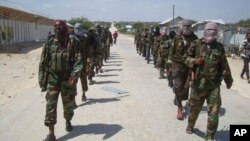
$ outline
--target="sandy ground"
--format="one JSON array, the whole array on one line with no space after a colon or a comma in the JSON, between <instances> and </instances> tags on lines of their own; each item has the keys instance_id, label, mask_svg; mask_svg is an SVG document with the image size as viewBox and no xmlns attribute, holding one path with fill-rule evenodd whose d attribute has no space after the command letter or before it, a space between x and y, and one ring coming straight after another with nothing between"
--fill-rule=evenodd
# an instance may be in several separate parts
<instances>
[{"instance_id":1,"label":"sandy ground","mask_svg":"<svg viewBox=\"0 0 250 141\"><path fill-rule=\"evenodd\" d=\"M0 106L4 105L7 102L11 100L21 93L23 91L27 89L35 87L38 83L38 67L41 50L42 43L38 42L32 42L30 43L22 44L22 46L16 46L1 48L0 53L0 79L1 77L0 84Z\"/></svg>"},{"instance_id":2,"label":"sandy ground","mask_svg":"<svg viewBox=\"0 0 250 141\"><path fill-rule=\"evenodd\" d=\"M4 105L4 104L17 96L20 92L29 88L35 87L38 83L38 65L40 57L41 50L42 44L41 42L31 42L33 43L28 43L20 45L10 47L0 48L0 79L1 77L0 84L0 106ZM238 57L233 59L228 57L228 59L233 77L234 81L232 88L233 90L237 91L239 95L250 98L250 93L248 92L250 84L248 84L245 75L245 79L241 79L240 76L243 64L242 60ZM126 37L131 41L134 41L131 35ZM112 34L115 29L111 29ZM225 85L224 83L223 81L223 85Z\"/></svg>"}]
</instances>

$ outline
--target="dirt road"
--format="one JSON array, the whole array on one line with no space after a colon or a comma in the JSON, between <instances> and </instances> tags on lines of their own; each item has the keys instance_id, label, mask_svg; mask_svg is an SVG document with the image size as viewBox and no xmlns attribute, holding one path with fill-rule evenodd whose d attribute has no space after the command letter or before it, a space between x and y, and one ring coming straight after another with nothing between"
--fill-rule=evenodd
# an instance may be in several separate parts
<instances>
[{"instance_id":1,"label":"dirt road","mask_svg":"<svg viewBox=\"0 0 250 141\"><path fill-rule=\"evenodd\" d=\"M58 121L55 127L56 138L60 141L70 140L75 141L97 141L101 140L114 141L202 141L205 133L207 117L206 109L206 105L204 105L196 125L195 134L189 135L185 133L185 128L187 124L187 119L180 121L176 120L176 107L172 105L174 96L172 91L167 85L167 79L158 79L158 70L154 68L152 64L147 64L145 60L136 53L134 45L131 38L123 35L119 35L117 45L111 46L111 57L103 67L104 73L98 75L93 79L96 81L94 85L90 86L87 93L88 101L81 103L80 96L81 89L78 83L78 90L77 103L79 107L75 110L75 114L72 123L74 127L73 131L68 134L65 130L65 122L63 118L61 99L59 100L58 111ZM4 90L4 95L8 95L8 91L15 94L6 100L0 107L0 141L35 141L44 139L47 134L48 130L43 124L45 112L45 94L40 92L37 83L37 72L40 53L41 49L39 48L26 54L19 54L20 58L26 59L32 65L27 68L27 62L19 63L15 63L21 61L16 59L10 59L17 54L11 54L11 57L5 54L1 54L1 60L0 62L1 68L1 94ZM250 110L249 112L250 103L250 99L245 96L241 96L234 86L232 90L225 89L225 86L221 86L222 100L222 108L220 114L220 121L217 134L216 139L222 141L229 141L229 124L249 124ZM11 80L8 80L8 75L12 75ZM242 83L247 82L241 79ZM8 73L4 75L2 72ZM19 71L19 74L14 73Z\"/></svg>"}]
</instances>

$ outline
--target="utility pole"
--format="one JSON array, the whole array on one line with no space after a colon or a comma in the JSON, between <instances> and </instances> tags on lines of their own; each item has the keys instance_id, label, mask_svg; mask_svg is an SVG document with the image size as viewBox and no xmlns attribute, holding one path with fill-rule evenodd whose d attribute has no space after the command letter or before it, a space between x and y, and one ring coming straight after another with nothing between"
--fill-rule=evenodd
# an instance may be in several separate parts
<instances>
[{"instance_id":1,"label":"utility pole","mask_svg":"<svg viewBox=\"0 0 250 141\"><path fill-rule=\"evenodd\" d=\"M174 16L175 12L174 14L175 10L175 5L173 3L173 28L174 26Z\"/></svg>"}]
</instances>

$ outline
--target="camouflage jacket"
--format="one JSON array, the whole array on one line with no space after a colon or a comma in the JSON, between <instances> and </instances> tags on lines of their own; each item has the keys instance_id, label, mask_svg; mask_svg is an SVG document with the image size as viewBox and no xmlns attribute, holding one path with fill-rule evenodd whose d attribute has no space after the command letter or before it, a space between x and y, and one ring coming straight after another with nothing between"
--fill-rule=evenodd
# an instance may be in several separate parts
<instances>
[{"instance_id":1,"label":"camouflage jacket","mask_svg":"<svg viewBox=\"0 0 250 141\"><path fill-rule=\"evenodd\" d=\"M97 57L98 53L100 48L99 49L100 44L99 40L98 35L94 32L89 31L88 34L87 38L87 42L89 50L89 54L90 52L89 56L92 58L95 57L93 58Z\"/></svg>"},{"instance_id":2,"label":"camouflage jacket","mask_svg":"<svg viewBox=\"0 0 250 141\"><path fill-rule=\"evenodd\" d=\"M87 58L91 57L90 56L90 51L87 40L87 35L85 34L81 36L75 35L74 34L70 34L70 38L69 36L70 42L71 44L79 49L82 61L84 66L85 66L87 62Z\"/></svg>"},{"instance_id":3,"label":"camouflage jacket","mask_svg":"<svg viewBox=\"0 0 250 141\"><path fill-rule=\"evenodd\" d=\"M154 36L154 41L152 51L153 55L157 55L158 53L159 47L160 49L161 41L161 36Z\"/></svg>"},{"instance_id":4,"label":"camouflage jacket","mask_svg":"<svg viewBox=\"0 0 250 141\"><path fill-rule=\"evenodd\" d=\"M185 66L185 61L188 56L189 56L190 52L192 52L194 49L196 45L197 47L197 39L193 38L188 41L186 41L179 37L176 37L172 42L171 46L169 50L168 61L168 63L172 64L183 65Z\"/></svg>"},{"instance_id":5,"label":"camouflage jacket","mask_svg":"<svg viewBox=\"0 0 250 141\"><path fill-rule=\"evenodd\" d=\"M161 43L159 50L159 52L158 52L162 59L167 60L169 55L169 53L172 43L173 40L169 38L167 37L169 36L162 36Z\"/></svg>"},{"instance_id":6,"label":"camouflage jacket","mask_svg":"<svg viewBox=\"0 0 250 141\"><path fill-rule=\"evenodd\" d=\"M226 83L227 87L231 87L233 80L230 69L225 53L224 46L220 43L216 41L210 45L202 44L199 41L199 46L195 46L197 47L189 53L189 57L186 58L185 63L187 66L193 69L194 77L193 85L197 88L200 89L209 89L218 86L220 86L222 80L224 79L225 83ZM195 65L195 58L202 58L204 59L204 63L200 65Z\"/></svg>"},{"instance_id":7,"label":"camouflage jacket","mask_svg":"<svg viewBox=\"0 0 250 141\"><path fill-rule=\"evenodd\" d=\"M68 81L70 77L79 78L81 72L83 67L82 61L80 53L80 50L78 46L75 46L74 40L70 40L66 43L64 47L53 37L52 36L45 44L43 48L39 65L39 84L42 89L42 91L45 91L47 87L47 84L50 83L54 85L59 85L63 81Z\"/></svg>"}]
</instances>

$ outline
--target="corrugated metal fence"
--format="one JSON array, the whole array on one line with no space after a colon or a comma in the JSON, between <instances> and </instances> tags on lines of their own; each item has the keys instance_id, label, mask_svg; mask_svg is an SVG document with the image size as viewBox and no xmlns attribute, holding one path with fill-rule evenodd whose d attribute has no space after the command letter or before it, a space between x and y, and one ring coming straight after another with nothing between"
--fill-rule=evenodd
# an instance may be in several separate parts
<instances>
[{"instance_id":1,"label":"corrugated metal fence","mask_svg":"<svg viewBox=\"0 0 250 141\"><path fill-rule=\"evenodd\" d=\"M17 21L9 19L0 19L0 42L1 46L2 46L19 43L23 42L34 41L38 41L46 39L47 36L49 31L53 32L53 26L41 25L34 23L29 22Z\"/></svg>"}]
</instances>

